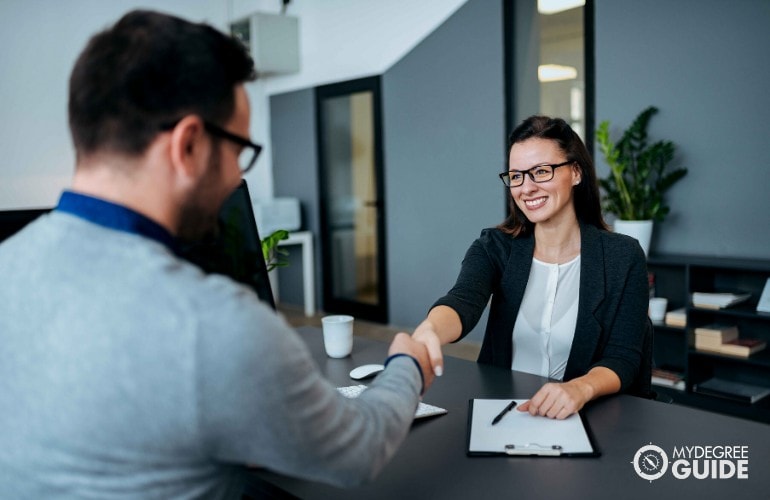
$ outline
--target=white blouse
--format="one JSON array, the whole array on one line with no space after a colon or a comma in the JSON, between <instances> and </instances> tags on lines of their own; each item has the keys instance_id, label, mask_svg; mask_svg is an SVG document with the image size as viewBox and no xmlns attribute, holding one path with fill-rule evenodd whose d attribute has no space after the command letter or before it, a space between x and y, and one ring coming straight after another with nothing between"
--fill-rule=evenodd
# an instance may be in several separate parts
<instances>
[{"instance_id":1,"label":"white blouse","mask_svg":"<svg viewBox=\"0 0 770 500\"><path fill-rule=\"evenodd\" d=\"M512 369L559 380L563 379L576 327L578 307L580 274L580 255L565 264L546 263L533 258L529 278L513 331L513 352Z\"/></svg>"}]
</instances>

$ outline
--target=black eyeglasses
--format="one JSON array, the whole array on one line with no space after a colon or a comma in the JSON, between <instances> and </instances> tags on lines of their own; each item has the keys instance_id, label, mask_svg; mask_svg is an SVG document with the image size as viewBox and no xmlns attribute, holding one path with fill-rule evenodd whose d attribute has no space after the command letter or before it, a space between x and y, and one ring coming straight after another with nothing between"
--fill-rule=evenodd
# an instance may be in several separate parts
<instances>
[{"instance_id":1,"label":"black eyeglasses","mask_svg":"<svg viewBox=\"0 0 770 500\"><path fill-rule=\"evenodd\" d=\"M262 150L262 146L252 142L248 139L230 132L208 121L204 121L204 126L210 134L226 139L242 147L243 148L239 155L238 161L242 176L246 174L254 165Z\"/></svg>"},{"instance_id":2,"label":"black eyeglasses","mask_svg":"<svg viewBox=\"0 0 770 500\"><path fill-rule=\"evenodd\" d=\"M554 176L555 169L562 166L574 163L574 160L570 160L557 164L548 164L538 165L527 170L512 170L498 174L500 178L507 187L517 187L523 185L525 178L525 174L528 175L533 182L538 183L546 182L552 180Z\"/></svg>"},{"instance_id":3,"label":"black eyeglasses","mask_svg":"<svg viewBox=\"0 0 770 500\"><path fill-rule=\"evenodd\" d=\"M248 139L230 132L208 121L204 121L204 127L211 135L223 138L232 142L242 147L242 150L239 155L238 160L239 165L242 175L246 174L254 165L262 150L262 146L252 142ZM171 130L179 123L178 119L177 121L161 125L161 130L166 131Z\"/></svg>"}]
</instances>

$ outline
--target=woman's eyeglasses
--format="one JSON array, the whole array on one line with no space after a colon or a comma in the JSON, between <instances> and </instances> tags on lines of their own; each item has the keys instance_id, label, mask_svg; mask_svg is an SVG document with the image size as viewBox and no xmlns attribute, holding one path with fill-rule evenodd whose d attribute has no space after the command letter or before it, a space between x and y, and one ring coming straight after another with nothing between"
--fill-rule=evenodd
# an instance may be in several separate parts
<instances>
[{"instance_id":1,"label":"woman's eyeglasses","mask_svg":"<svg viewBox=\"0 0 770 500\"><path fill-rule=\"evenodd\" d=\"M554 176L555 169L559 167L573 163L573 159L559 164L545 164L536 166L526 170L512 170L498 174L500 178L507 187L520 187L523 183L527 174L533 182L538 183L546 182L552 180Z\"/></svg>"}]
</instances>

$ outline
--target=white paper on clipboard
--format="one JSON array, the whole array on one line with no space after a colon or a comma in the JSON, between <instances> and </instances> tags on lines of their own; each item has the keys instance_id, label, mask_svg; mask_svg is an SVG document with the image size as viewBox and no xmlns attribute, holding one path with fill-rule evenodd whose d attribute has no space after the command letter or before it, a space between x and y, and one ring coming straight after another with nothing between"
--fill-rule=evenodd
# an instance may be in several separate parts
<instances>
[{"instance_id":1,"label":"white paper on clipboard","mask_svg":"<svg viewBox=\"0 0 770 500\"><path fill-rule=\"evenodd\" d=\"M468 455L500 454L505 455L568 456L598 456L597 451L591 440L585 425L579 414L574 414L563 420L552 419L540 416L533 416L526 412L521 412L515 409L509 412L495 426L491 424L492 420L510 403L511 399L474 399L469 406L469 426ZM524 403L526 399L517 400L517 406Z\"/></svg>"}]
</instances>

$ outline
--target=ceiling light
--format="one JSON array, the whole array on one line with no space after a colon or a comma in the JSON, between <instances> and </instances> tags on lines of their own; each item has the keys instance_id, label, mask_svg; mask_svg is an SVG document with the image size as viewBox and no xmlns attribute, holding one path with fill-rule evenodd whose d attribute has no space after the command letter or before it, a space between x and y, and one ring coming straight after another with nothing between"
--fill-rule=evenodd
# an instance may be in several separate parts
<instances>
[{"instance_id":1,"label":"ceiling light","mask_svg":"<svg viewBox=\"0 0 770 500\"><path fill-rule=\"evenodd\" d=\"M553 64L547 64L538 66L538 78L540 82L551 82L575 79L577 78L577 68L570 66L559 65Z\"/></svg>"},{"instance_id":2,"label":"ceiling light","mask_svg":"<svg viewBox=\"0 0 770 500\"><path fill-rule=\"evenodd\" d=\"M584 6L585 4L585 0L538 0L538 12L541 14L552 14L571 9Z\"/></svg>"}]
</instances>

